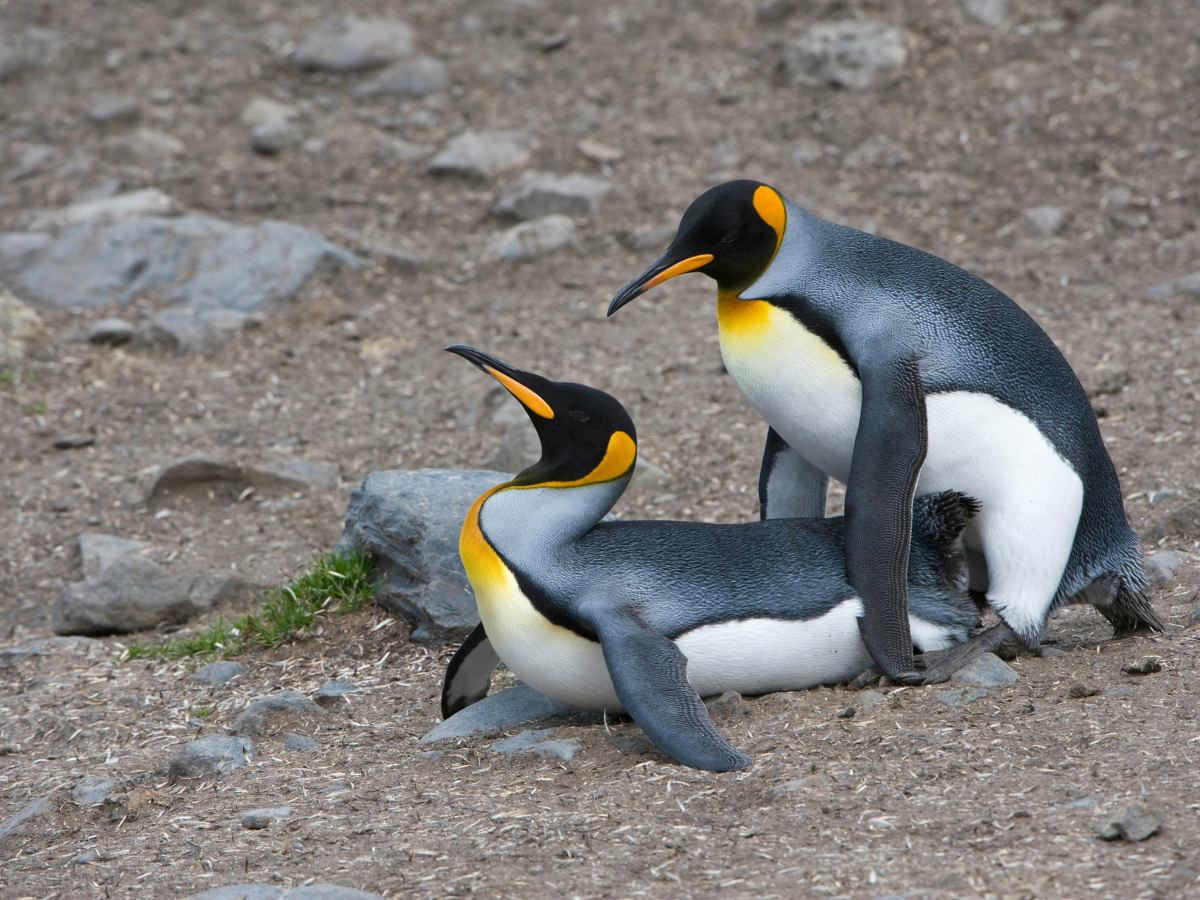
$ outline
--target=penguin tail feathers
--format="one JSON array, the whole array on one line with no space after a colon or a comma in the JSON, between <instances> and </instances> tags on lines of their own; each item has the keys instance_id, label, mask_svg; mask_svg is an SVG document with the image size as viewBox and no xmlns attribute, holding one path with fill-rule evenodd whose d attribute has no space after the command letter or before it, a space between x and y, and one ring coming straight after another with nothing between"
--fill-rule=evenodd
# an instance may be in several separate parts
<instances>
[{"instance_id":1,"label":"penguin tail feathers","mask_svg":"<svg viewBox=\"0 0 1200 900\"><path fill-rule=\"evenodd\" d=\"M1097 604L1097 608L1112 625L1114 630L1114 637L1119 638L1147 630L1161 632L1166 629L1163 622L1151 604L1149 596L1149 582L1144 572L1139 550L1135 559L1122 566L1116 577L1116 590L1111 602L1106 605Z\"/></svg>"},{"instance_id":2,"label":"penguin tail feathers","mask_svg":"<svg viewBox=\"0 0 1200 900\"><path fill-rule=\"evenodd\" d=\"M1142 553L1137 539L1130 532L1129 537L1096 568L1100 573L1070 594L1067 603L1090 603L1113 625L1114 637L1118 638L1145 631L1164 631L1165 625L1150 602L1150 584L1144 570Z\"/></svg>"},{"instance_id":3,"label":"penguin tail feathers","mask_svg":"<svg viewBox=\"0 0 1200 900\"><path fill-rule=\"evenodd\" d=\"M958 538L968 523L980 510L980 502L969 496L953 490L918 497L914 503L912 528L914 536L921 535L927 543L942 551L949 549Z\"/></svg>"},{"instance_id":4,"label":"penguin tail feathers","mask_svg":"<svg viewBox=\"0 0 1200 900\"><path fill-rule=\"evenodd\" d=\"M918 497L913 504L912 535L909 557L909 580L911 584L955 592L965 590L966 574L965 560L957 541L969 521L978 513L980 506L975 499L954 490Z\"/></svg>"}]
</instances>

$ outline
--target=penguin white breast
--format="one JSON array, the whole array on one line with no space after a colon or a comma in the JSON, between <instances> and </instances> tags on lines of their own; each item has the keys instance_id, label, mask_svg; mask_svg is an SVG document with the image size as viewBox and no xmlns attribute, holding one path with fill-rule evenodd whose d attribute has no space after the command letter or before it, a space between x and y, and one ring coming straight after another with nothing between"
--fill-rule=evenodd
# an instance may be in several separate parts
<instances>
[{"instance_id":1,"label":"penguin white breast","mask_svg":"<svg viewBox=\"0 0 1200 900\"><path fill-rule=\"evenodd\" d=\"M752 696L783 690L800 690L823 684L843 682L856 677L873 663L862 641L857 621L863 612L861 600L853 596L817 618L808 620L784 620L769 618L753 618L709 624L680 635L675 642L688 660L687 675L690 683L702 697L733 690ZM964 636L947 627L909 616L913 642L922 652L946 648Z\"/></svg>"},{"instance_id":2,"label":"penguin white breast","mask_svg":"<svg viewBox=\"0 0 1200 900\"><path fill-rule=\"evenodd\" d=\"M862 387L854 372L828 343L809 330L788 312L763 300L743 300L725 294L718 299L720 346L725 366L751 404L801 456L826 473L844 483L848 476L861 407Z\"/></svg>"}]
</instances>

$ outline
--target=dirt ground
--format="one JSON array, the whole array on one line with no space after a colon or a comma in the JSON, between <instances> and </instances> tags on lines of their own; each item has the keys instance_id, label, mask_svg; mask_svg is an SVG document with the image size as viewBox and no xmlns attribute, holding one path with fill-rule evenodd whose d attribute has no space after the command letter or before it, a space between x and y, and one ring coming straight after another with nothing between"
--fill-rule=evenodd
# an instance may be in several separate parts
<instances>
[{"instance_id":1,"label":"dirt ground","mask_svg":"<svg viewBox=\"0 0 1200 900\"><path fill-rule=\"evenodd\" d=\"M1196 3L1010 2L1007 25L986 27L951 0L808 3L782 22L756 22L752 3L346 2L337 11L402 16L416 31L418 48L446 62L452 86L423 100L352 100L357 76L301 75L284 54L328 10L324 4L0 0L0 28L53 28L63 45L48 66L0 84L0 173L35 144L55 149L48 169L0 186L0 230L17 229L30 210L67 204L107 180L162 189L186 208L247 222L273 217L305 225L353 248L381 242L407 246L426 260L414 273L382 264L321 279L298 302L205 356L100 347L68 339L99 316L41 310L47 334L0 392L4 468L0 480L0 643L48 635L48 607L79 571L74 536L92 530L142 539L176 573L234 570L260 585L283 582L336 540L349 490L369 471L388 467L483 466L499 434L470 420L486 384L443 346L467 341L525 367L607 388L631 409L645 457L668 471L669 482L624 501L622 515L734 521L752 517L762 427L719 364L711 282L680 278L606 321L607 300L658 251L628 249L631 230L673 222L698 192L725 177L761 177L820 214L926 248L987 277L1032 313L1063 349L1093 396L1135 527L1156 548L1193 552L1156 600L1168 633L1109 643L1107 625L1091 609L1064 612L1049 632L1065 656L1015 661L1022 681L957 710L936 700L937 689L894 689L878 710L837 718L859 696L840 687L750 700L751 715L718 723L755 766L732 776L698 773L620 746L634 725L562 727L584 747L570 762L495 755L484 744L428 756L415 742L433 723L447 654L408 642L406 626L374 610L332 621L315 640L244 658L251 672L227 688L190 683L191 664L118 663L119 641L53 652L0 670L0 821L48 793L56 810L2 853L2 897L175 896L233 882L333 882L394 896L637 896L1172 897L1200 893L1200 719L1197 714L1199 534L1165 527L1172 513L1199 500L1200 304L1193 298L1147 299L1145 288L1200 269L1200 43ZM397 138L435 148L465 127L515 128L537 144L530 169L605 175L613 190L580 229L579 249L512 266L481 261L498 225L487 210L509 175L490 183L433 177L391 148ZM221 733L248 699L281 688L308 690L341 675L368 689L316 728L317 753L285 752L280 735L261 739L254 764L215 781L166 783L165 761L194 734ZM786 86L777 74L778 45L816 21L879 18L912 31L910 58L894 84L860 92ZM337 466L340 486L293 496L202 491L147 508L127 500L148 467L198 449L248 461L283 452ZM321 150L254 156L239 114L255 95L294 103ZM182 141L178 155L132 158L85 112L114 94L139 98L143 122ZM120 821L70 802L70 787L89 772L138 788L137 802ZM1164 818L1161 833L1140 844L1100 842L1096 830L1128 803L1143 802ZM261 832L240 827L244 810L287 803L294 816ZM1060 234L1040 234L1023 211L1048 203L1069 216ZM576 150L584 137L621 149L623 158L602 166ZM1148 653L1163 657L1161 673L1135 677L1120 668ZM93 446L56 451L56 437L91 434Z\"/></svg>"}]
</instances>

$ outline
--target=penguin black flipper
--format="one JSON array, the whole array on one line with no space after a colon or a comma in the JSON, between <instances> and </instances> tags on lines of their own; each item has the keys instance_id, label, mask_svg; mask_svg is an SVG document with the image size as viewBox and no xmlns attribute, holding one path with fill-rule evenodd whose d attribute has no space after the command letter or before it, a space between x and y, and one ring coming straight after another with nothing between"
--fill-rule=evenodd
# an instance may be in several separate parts
<instances>
[{"instance_id":1,"label":"penguin black flipper","mask_svg":"<svg viewBox=\"0 0 1200 900\"><path fill-rule=\"evenodd\" d=\"M758 486L761 520L780 518L824 518L829 477L806 460L785 441L773 428L769 427L762 461Z\"/></svg>"},{"instance_id":2,"label":"penguin black flipper","mask_svg":"<svg viewBox=\"0 0 1200 900\"><path fill-rule=\"evenodd\" d=\"M660 750L680 763L695 768L718 772L741 769L751 765L751 759L730 745L716 728L699 696L686 678L687 659L674 642L647 625L633 607L616 607L602 600L581 603L579 614L595 632L601 644L605 661L618 698L627 712Z\"/></svg>"},{"instance_id":3,"label":"penguin black flipper","mask_svg":"<svg viewBox=\"0 0 1200 900\"><path fill-rule=\"evenodd\" d=\"M483 625L479 624L470 633L449 663L444 680L441 704L443 719L448 718L460 710L477 702L486 696L490 687L492 673L500 661L488 638Z\"/></svg>"},{"instance_id":4,"label":"penguin black flipper","mask_svg":"<svg viewBox=\"0 0 1200 900\"><path fill-rule=\"evenodd\" d=\"M921 677L915 673L907 605L907 570L911 536L913 496L927 448L927 428L924 393L916 359L908 358L884 365L877 362L861 368L862 408L853 452L846 497L847 545L847 573L850 584L859 592L864 610L859 622L861 635L874 662L891 678L908 682Z\"/></svg>"}]
</instances>

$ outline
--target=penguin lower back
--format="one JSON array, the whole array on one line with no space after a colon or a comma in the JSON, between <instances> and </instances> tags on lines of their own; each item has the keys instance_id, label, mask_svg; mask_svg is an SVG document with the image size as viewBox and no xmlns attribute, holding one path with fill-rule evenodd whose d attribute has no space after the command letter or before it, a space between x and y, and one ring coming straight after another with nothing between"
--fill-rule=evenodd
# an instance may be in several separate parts
<instances>
[{"instance_id":1,"label":"penguin lower back","mask_svg":"<svg viewBox=\"0 0 1200 900\"><path fill-rule=\"evenodd\" d=\"M841 519L775 520L733 526L678 522L601 522L628 484L637 455L633 425L619 402L595 389L554 382L516 370L469 348L452 348L498 378L523 404L537 428L544 452L538 464L480 497L465 519L459 548L476 597L482 622L450 664L442 698L446 716L486 695L491 665L501 659L526 683L552 698L580 708L629 712L663 751L689 765L720 770L741 767L749 760L723 741L698 698L731 690L753 694L847 680L871 661L857 626L863 603L846 580L844 523ZM945 494L919 500L915 513L914 550L909 564L910 629L919 650L937 650L965 640L979 619L974 604L957 585L958 569L952 543L977 507L959 494Z\"/></svg>"},{"instance_id":2,"label":"penguin lower back","mask_svg":"<svg viewBox=\"0 0 1200 900\"><path fill-rule=\"evenodd\" d=\"M986 282L928 253L819 219L755 181L715 187L691 205L671 246L648 270L616 294L609 314L649 287L685 272L701 271L717 280L721 350L729 373L770 426L759 487L764 516L823 512L827 476L847 483L848 570L867 607L861 626L874 660L900 680L939 680L954 671L946 666L924 673L912 672L911 639L905 630L903 568L909 546L911 497L950 488L979 498L983 511L966 532L973 587L984 591L1004 624L986 639L992 644L1014 634L1036 647L1052 610L1075 599L1094 603L1121 634L1141 627L1162 628L1149 603L1138 543L1125 517L1117 478L1083 388L1054 343L1016 304Z\"/></svg>"}]
</instances>

